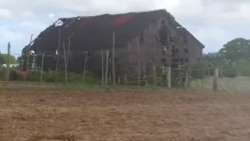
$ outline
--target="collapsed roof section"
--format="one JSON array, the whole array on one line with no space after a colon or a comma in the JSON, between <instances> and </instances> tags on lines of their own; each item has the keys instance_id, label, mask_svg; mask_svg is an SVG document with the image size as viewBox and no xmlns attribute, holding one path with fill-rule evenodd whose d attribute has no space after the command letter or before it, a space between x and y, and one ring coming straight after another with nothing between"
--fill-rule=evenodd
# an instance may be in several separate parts
<instances>
[{"instance_id":1,"label":"collapsed roof section","mask_svg":"<svg viewBox=\"0 0 250 141\"><path fill-rule=\"evenodd\" d=\"M179 25L169 13L165 10L158 10L154 11L134 13L130 13L113 15L106 14L97 16L83 17L61 18L54 23L45 30L41 32L34 42L30 49L33 50L55 50L58 48L59 36L59 31L61 38L61 46L64 41L66 43L71 38L71 49L77 50L96 49L106 49L112 47L112 33L116 31L116 47L123 47L127 45L127 43L136 37L148 27L150 23L155 22L157 19L165 17L169 18L168 22L170 22L169 24L176 27Z\"/></svg>"},{"instance_id":2,"label":"collapsed roof section","mask_svg":"<svg viewBox=\"0 0 250 141\"><path fill-rule=\"evenodd\" d=\"M133 39L139 35L152 23L161 18L167 18L168 25L169 25L176 29L182 26L176 22L173 16L165 10L154 10L156 11L140 12L134 13L134 12L122 14L113 15L107 14L95 16L83 17L61 18L54 23L38 35L38 36L32 43L32 45L28 46L30 50L55 51L54 50L58 49L59 41L59 35L61 48L63 43L68 44L68 41L71 40L71 50L85 50L106 49L111 48L112 44L112 35L114 31L116 34L116 48L124 47ZM189 34L204 48L204 45L200 42L188 31L184 28L186 33Z\"/></svg>"}]
</instances>

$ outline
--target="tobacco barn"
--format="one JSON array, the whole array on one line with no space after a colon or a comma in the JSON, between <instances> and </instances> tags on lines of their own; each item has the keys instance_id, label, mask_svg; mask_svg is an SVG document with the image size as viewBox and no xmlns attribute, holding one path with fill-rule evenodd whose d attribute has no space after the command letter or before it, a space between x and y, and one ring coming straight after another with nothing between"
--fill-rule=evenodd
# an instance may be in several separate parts
<instances>
[{"instance_id":1,"label":"tobacco barn","mask_svg":"<svg viewBox=\"0 0 250 141\"><path fill-rule=\"evenodd\" d=\"M152 73L154 67L159 70L166 67L172 67L174 71L180 69L187 70L189 65L198 63L201 59L204 45L193 36L187 29L183 27L176 21L172 15L165 10L154 10L156 11L134 12L112 15L108 14L93 16L62 18L59 19L39 34L37 38L32 41L31 44L24 48L24 52L28 51L32 52L35 57L32 67L41 68L42 64L42 57L44 53L44 63L43 68L45 71L59 69L64 69L65 57L68 65L67 69L71 72L81 72L85 69L100 75L106 70L106 66L109 66L108 72L111 74L112 62L112 53L114 53L114 62L116 77L131 76L138 76L143 78ZM113 46L115 51L112 50Z\"/></svg>"}]
</instances>

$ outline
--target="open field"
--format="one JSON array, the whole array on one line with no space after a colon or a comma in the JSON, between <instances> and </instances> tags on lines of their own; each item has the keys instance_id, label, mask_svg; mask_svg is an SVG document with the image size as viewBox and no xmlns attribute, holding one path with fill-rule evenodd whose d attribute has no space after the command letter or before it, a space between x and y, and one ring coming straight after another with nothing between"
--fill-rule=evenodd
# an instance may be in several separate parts
<instances>
[{"instance_id":1,"label":"open field","mask_svg":"<svg viewBox=\"0 0 250 141\"><path fill-rule=\"evenodd\" d=\"M3 88L3 86L0 90L0 140L3 141L167 141L249 141L250 135L250 95L246 94L226 94L222 92L215 93L206 91L176 90L140 90L118 91L92 91L44 89L34 88L29 90L25 89Z\"/></svg>"}]
</instances>

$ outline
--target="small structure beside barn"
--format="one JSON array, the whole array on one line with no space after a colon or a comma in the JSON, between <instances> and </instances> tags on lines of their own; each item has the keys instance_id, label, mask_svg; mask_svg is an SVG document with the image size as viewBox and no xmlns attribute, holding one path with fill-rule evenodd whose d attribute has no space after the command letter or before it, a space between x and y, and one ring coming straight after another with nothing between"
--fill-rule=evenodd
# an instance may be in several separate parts
<instances>
[{"instance_id":1,"label":"small structure beside barn","mask_svg":"<svg viewBox=\"0 0 250 141\"><path fill-rule=\"evenodd\" d=\"M15 69L19 68L19 64L9 64L10 69L11 68L15 68ZM7 64L2 64L1 67L1 69L6 69L7 68Z\"/></svg>"},{"instance_id":2,"label":"small structure beside barn","mask_svg":"<svg viewBox=\"0 0 250 141\"><path fill-rule=\"evenodd\" d=\"M204 45L193 36L187 29L183 27L176 21L172 15L165 10L154 10L156 11L138 12L134 12L122 14L112 15L107 14L95 16L83 17L61 18L40 33L36 39L31 42L31 44L25 47L23 52L32 52L35 61L33 65L29 65L40 69L43 66L44 71L60 69L64 69L65 65L65 59L66 57L68 71L73 72L81 72L85 69L100 75L106 70L106 66L110 66L107 73L112 77L112 47L114 46L115 50L114 55L114 65L116 77L121 79L127 76L134 78L140 77L142 79L152 74L155 68L160 71L161 68L172 67L173 71L179 71L180 74L187 71L190 65L198 63L201 59ZM44 62L42 57L44 53Z\"/></svg>"}]
</instances>

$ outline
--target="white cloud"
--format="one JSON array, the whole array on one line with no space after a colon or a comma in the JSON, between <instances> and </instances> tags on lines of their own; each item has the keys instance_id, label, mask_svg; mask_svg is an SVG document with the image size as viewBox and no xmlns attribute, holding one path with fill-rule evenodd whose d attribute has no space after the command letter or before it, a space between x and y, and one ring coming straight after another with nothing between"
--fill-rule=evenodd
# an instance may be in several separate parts
<instances>
[{"instance_id":1,"label":"white cloud","mask_svg":"<svg viewBox=\"0 0 250 141\"><path fill-rule=\"evenodd\" d=\"M11 42L12 48L11 47L11 52L20 52L20 50L16 51L18 46L19 46L19 48L22 43L22 41L26 40L24 34L22 32L18 32L13 30L8 27L4 26L1 26L0 28L0 32L2 36L1 35L0 46L1 52L7 52L7 43L10 42Z\"/></svg>"},{"instance_id":2,"label":"white cloud","mask_svg":"<svg viewBox=\"0 0 250 141\"><path fill-rule=\"evenodd\" d=\"M206 51L215 51L222 47L224 43L236 37L241 37L250 38L250 34L248 29L250 24L250 20L249 16L250 10L250 0L128 0L124 1L118 0L70 0L45 0L39 1L27 0L23 1L17 0L0 0L0 31L1 35L0 48L2 52L2 46L6 45L8 41L14 42L16 51L20 51L24 45L28 42L31 33L38 34L58 18L61 17L68 17L82 15L80 16L94 15L108 13L120 13L134 11L141 11L166 8L177 20L206 45Z\"/></svg>"},{"instance_id":3,"label":"white cloud","mask_svg":"<svg viewBox=\"0 0 250 141\"><path fill-rule=\"evenodd\" d=\"M54 18L57 16L53 13L50 13L48 16L48 17L53 19Z\"/></svg>"},{"instance_id":4,"label":"white cloud","mask_svg":"<svg viewBox=\"0 0 250 141\"><path fill-rule=\"evenodd\" d=\"M175 16L179 22L189 29L196 37L204 43L206 47L204 52L212 51L216 51L220 49L225 43L237 37L241 37L250 38L250 33L247 29L250 24L249 12L250 13L250 0L240 0L236 1L228 0L219 0L221 1L213 0L183 0L182 3L179 3L178 7L172 11Z\"/></svg>"},{"instance_id":5,"label":"white cloud","mask_svg":"<svg viewBox=\"0 0 250 141\"><path fill-rule=\"evenodd\" d=\"M10 10L3 8L0 7L0 18L4 18L8 19L11 18L12 15Z\"/></svg>"}]
</instances>

